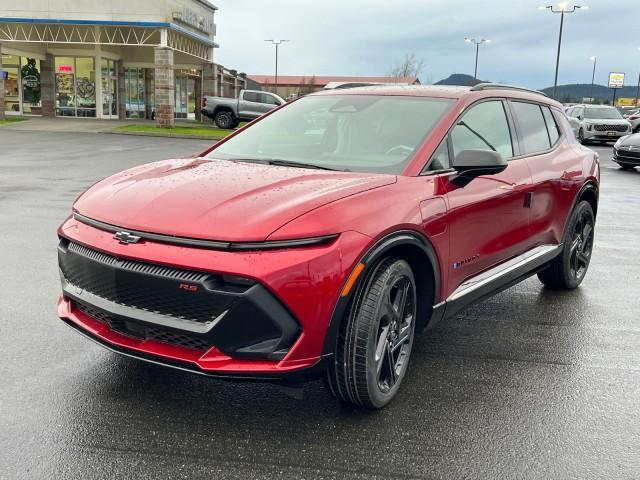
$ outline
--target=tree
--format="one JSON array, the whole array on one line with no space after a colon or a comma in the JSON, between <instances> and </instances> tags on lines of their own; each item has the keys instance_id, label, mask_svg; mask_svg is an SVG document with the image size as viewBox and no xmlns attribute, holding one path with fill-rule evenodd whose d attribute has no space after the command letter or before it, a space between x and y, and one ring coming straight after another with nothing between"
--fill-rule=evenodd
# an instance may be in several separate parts
<instances>
[{"instance_id":1,"label":"tree","mask_svg":"<svg viewBox=\"0 0 640 480\"><path fill-rule=\"evenodd\" d=\"M390 72L390 76L397 78L418 77L420 73L425 67L425 59L417 59L416 54L412 52L406 54L403 60L395 65Z\"/></svg>"}]
</instances>

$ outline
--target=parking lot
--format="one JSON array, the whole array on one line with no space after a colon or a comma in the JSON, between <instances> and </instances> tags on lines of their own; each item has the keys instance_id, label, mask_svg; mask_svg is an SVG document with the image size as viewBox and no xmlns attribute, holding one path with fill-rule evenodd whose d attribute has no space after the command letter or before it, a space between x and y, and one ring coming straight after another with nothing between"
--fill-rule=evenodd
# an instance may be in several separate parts
<instances>
[{"instance_id":1,"label":"parking lot","mask_svg":"<svg viewBox=\"0 0 640 480\"><path fill-rule=\"evenodd\" d=\"M596 146L602 161L602 188L593 260L583 287L571 292L547 292L534 277L468 310L417 339L407 379L398 398L382 412L361 411L339 405L318 382L305 385L301 392L286 391L274 385L221 382L116 356L71 331L57 319L55 306L59 285L56 257L56 227L68 214L74 198L93 181L124 168L149 161L199 152L208 142L99 134L0 132L0 263L3 275L0 293L0 478L226 478L563 478L631 479L640 477L640 267L637 253L640 234L640 170L624 172L611 162L611 146Z\"/></svg>"}]
</instances>

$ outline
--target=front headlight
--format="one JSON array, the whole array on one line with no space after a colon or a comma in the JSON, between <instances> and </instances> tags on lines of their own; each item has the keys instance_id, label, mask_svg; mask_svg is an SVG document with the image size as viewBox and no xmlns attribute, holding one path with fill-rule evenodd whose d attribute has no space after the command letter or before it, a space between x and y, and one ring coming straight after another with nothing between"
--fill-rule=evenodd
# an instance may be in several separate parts
<instances>
[{"instance_id":1,"label":"front headlight","mask_svg":"<svg viewBox=\"0 0 640 480\"><path fill-rule=\"evenodd\" d=\"M586 127L588 131L592 131L593 127L593 124L587 123L586 122Z\"/></svg>"}]
</instances>

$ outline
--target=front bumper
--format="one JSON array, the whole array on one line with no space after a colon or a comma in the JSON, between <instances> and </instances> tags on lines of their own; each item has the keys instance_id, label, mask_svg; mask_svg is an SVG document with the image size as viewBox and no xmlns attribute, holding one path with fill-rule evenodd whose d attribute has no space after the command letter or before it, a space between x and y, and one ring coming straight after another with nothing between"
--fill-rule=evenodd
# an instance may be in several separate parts
<instances>
[{"instance_id":1,"label":"front bumper","mask_svg":"<svg viewBox=\"0 0 640 480\"><path fill-rule=\"evenodd\" d=\"M617 141L620 137L626 136L631 133L627 131L623 132L615 131L606 131L584 130L583 128L583 132L585 140L611 141Z\"/></svg>"},{"instance_id":2,"label":"front bumper","mask_svg":"<svg viewBox=\"0 0 640 480\"><path fill-rule=\"evenodd\" d=\"M162 244L145 241L138 244L123 245L113 239L113 235L70 218L58 231L63 239L59 250L63 291L57 307L60 318L79 332L113 351L155 363L218 377L280 380L304 378L322 369L324 340L333 310L344 282L369 238L354 232L347 232L331 244L317 247L260 252L226 252ZM239 277L251 280L251 285L233 293L233 303L221 305L210 320L197 317L202 308L185 311L185 304L177 295L205 294L199 290L225 290L209 277L219 278L224 276ZM136 271L145 270L149 264L168 271L174 268L203 274L186 282L168 280L162 285L155 276L142 281L158 288L160 295L150 297L148 291L129 293L141 279L127 276L121 265L130 266ZM115 273L110 265L94 265L100 285L77 279L88 273L86 261L72 269L74 256L67 256L69 244L104 256L121 260ZM171 315L159 314L153 306L157 302L165 307ZM185 282L188 288L197 287L198 291L179 290ZM113 277L113 285L104 285L103 279ZM87 288L78 288L74 283L85 283Z\"/></svg>"},{"instance_id":3,"label":"front bumper","mask_svg":"<svg viewBox=\"0 0 640 480\"><path fill-rule=\"evenodd\" d=\"M629 165L640 166L640 149L628 150L614 148L613 157L613 161L615 162Z\"/></svg>"}]
</instances>

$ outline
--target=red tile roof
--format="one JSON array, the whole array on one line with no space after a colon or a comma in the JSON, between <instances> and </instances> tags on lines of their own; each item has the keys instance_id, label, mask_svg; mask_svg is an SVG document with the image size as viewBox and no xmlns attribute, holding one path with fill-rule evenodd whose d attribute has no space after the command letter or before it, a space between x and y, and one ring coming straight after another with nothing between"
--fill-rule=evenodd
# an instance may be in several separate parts
<instances>
[{"instance_id":1,"label":"red tile roof","mask_svg":"<svg viewBox=\"0 0 640 480\"><path fill-rule=\"evenodd\" d=\"M331 82L377 83L402 84L420 84L418 77L373 77L351 76L324 76L316 75L298 76L278 75L278 85L291 85L298 86L303 82L308 85L310 81L314 80L313 86L322 87ZM275 76L271 75L248 75L249 78L262 85L271 85L275 84Z\"/></svg>"}]
</instances>

